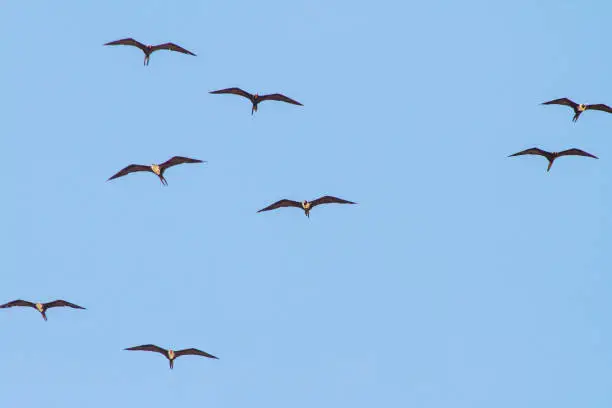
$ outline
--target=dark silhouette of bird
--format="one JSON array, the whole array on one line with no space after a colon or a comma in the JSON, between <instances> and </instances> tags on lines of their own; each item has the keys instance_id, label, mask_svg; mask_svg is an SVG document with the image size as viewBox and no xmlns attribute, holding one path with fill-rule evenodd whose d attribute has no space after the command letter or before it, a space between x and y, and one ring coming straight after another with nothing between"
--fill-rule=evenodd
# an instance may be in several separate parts
<instances>
[{"instance_id":1,"label":"dark silhouette of bird","mask_svg":"<svg viewBox=\"0 0 612 408\"><path fill-rule=\"evenodd\" d=\"M146 45L141 43L137 41L132 38L126 38L104 44L104 46L115 45L125 45L137 47L143 51L145 55L144 60L144 64L146 67L149 63L149 60L152 53L159 50L165 50L174 51L194 56L197 55L173 43L167 43L155 45Z\"/></svg>"},{"instance_id":2,"label":"dark silhouette of bird","mask_svg":"<svg viewBox=\"0 0 612 408\"><path fill-rule=\"evenodd\" d=\"M549 171L555 159L562 156L583 156L598 159L598 157L579 149L573 148L559 152L548 152L535 147L507 156L510 157L524 155L540 155L546 158L549 162L548 166L547 171Z\"/></svg>"},{"instance_id":3,"label":"dark silhouette of bird","mask_svg":"<svg viewBox=\"0 0 612 408\"><path fill-rule=\"evenodd\" d=\"M604 104L578 104L567 98L561 98L542 103L542 105L550 105L555 104L568 106L572 108L574 112L573 122L576 122L582 113L587 110L597 110L612 113L612 108Z\"/></svg>"},{"instance_id":4,"label":"dark silhouette of bird","mask_svg":"<svg viewBox=\"0 0 612 408\"><path fill-rule=\"evenodd\" d=\"M152 344L144 345L127 348L124 350L135 351L146 351L157 352L165 356L169 361L170 369L173 369L174 361L177 358L184 355L197 355L215 359L219 358L203 351L193 348L186 349L175 351L169 349L167 350Z\"/></svg>"},{"instance_id":5,"label":"dark silhouette of bird","mask_svg":"<svg viewBox=\"0 0 612 408\"><path fill-rule=\"evenodd\" d=\"M250 100L252 104L252 114L258 110L258 104L263 101L269 100L280 101L296 105L303 106L301 103L294 100L290 98L278 93L265 95L251 94L239 88L234 87L210 92L208 93L215 94L233 94L242 96Z\"/></svg>"},{"instance_id":6,"label":"dark silhouette of bird","mask_svg":"<svg viewBox=\"0 0 612 408\"><path fill-rule=\"evenodd\" d=\"M85 309L85 308L72 303L68 302L64 300L56 300L51 302L45 303L35 303L18 299L18 300L12 301L2 305L0 305L0 308L9 308L17 306L28 307L32 307L40 312L45 321L47 321L46 312L49 309L55 307L69 307L77 309Z\"/></svg>"},{"instance_id":7,"label":"dark silhouette of bird","mask_svg":"<svg viewBox=\"0 0 612 408\"><path fill-rule=\"evenodd\" d=\"M306 216L309 217L309 213L315 206L323 204L337 203L342 204L355 204L357 203L331 196L324 196L311 201L305 200L301 202L285 199L276 202L256 212L261 212L268 211L283 207L293 207L300 208L304 210Z\"/></svg>"},{"instance_id":8,"label":"dark silhouette of bird","mask_svg":"<svg viewBox=\"0 0 612 408\"><path fill-rule=\"evenodd\" d=\"M185 163L206 163L206 161L179 156L175 156L161 164L144 165L132 164L126 167L110 177L107 181L124 176L130 173L143 171L147 172L151 172L158 176L163 186L164 185L169 185L163 175L167 169L173 166Z\"/></svg>"}]
</instances>

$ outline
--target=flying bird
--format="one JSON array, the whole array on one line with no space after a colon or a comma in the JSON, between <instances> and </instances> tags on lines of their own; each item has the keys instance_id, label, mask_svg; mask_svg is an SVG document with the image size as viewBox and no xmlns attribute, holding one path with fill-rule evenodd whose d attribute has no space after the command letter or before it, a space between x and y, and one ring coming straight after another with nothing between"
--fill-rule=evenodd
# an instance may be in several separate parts
<instances>
[{"instance_id":1,"label":"flying bird","mask_svg":"<svg viewBox=\"0 0 612 408\"><path fill-rule=\"evenodd\" d=\"M278 93L265 95L251 94L239 88L234 87L210 92L208 93L215 94L233 94L237 95L242 96L250 100L252 104L252 114L257 111L259 103L263 101L269 100L280 101L296 105L304 106L300 103L290 98Z\"/></svg>"},{"instance_id":2,"label":"flying bird","mask_svg":"<svg viewBox=\"0 0 612 408\"><path fill-rule=\"evenodd\" d=\"M542 105L550 105L555 104L568 106L572 108L574 112L573 122L576 122L582 113L587 110L597 110L612 113L612 108L604 104L578 104L567 98L561 98L542 103Z\"/></svg>"},{"instance_id":3,"label":"flying bird","mask_svg":"<svg viewBox=\"0 0 612 408\"><path fill-rule=\"evenodd\" d=\"M85 308L72 303L68 302L64 300L56 300L51 302L45 303L35 303L18 299L18 300L12 301L2 305L0 305L0 308L9 308L17 306L30 307L37 309L41 314L45 321L47 321L46 312L49 308L58 307L69 307L77 309L85 309Z\"/></svg>"},{"instance_id":4,"label":"flying bird","mask_svg":"<svg viewBox=\"0 0 612 408\"><path fill-rule=\"evenodd\" d=\"M175 351L169 349L167 350L151 344L144 345L127 348L124 350L135 351L146 351L157 352L165 356L169 361L170 369L173 369L174 361L177 358L184 355L197 355L215 359L219 358L203 351L193 348L186 349Z\"/></svg>"},{"instance_id":5,"label":"flying bird","mask_svg":"<svg viewBox=\"0 0 612 408\"><path fill-rule=\"evenodd\" d=\"M132 164L126 167L108 179L107 181L124 176L130 173L144 171L151 172L158 176L163 186L164 185L169 185L163 175L167 169L173 166L185 163L206 163L206 161L179 156L175 156L161 164L153 164L148 166L146 165Z\"/></svg>"},{"instance_id":6,"label":"flying bird","mask_svg":"<svg viewBox=\"0 0 612 408\"><path fill-rule=\"evenodd\" d=\"M559 152L548 152L535 147L507 156L510 157L524 155L540 155L546 158L549 162L548 166L547 171L549 171L555 159L562 156L583 156L598 159L598 157L577 148L573 148Z\"/></svg>"},{"instance_id":7,"label":"flying bird","mask_svg":"<svg viewBox=\"0 0 612 408\"><path fill-rule=\"evenodd\" d=\"M331 196L324 196L311 201L305 200L301 202L285 199L276 202L267 207L260 210L258 212L268 211L283 207L293 207L300 208L304 210L306 216L309 217L309 213L315 206L323 204L337 203L342 204L355 204L357 203Z\"/></svg>"},{"instance_id":8,"label":"flying bird","mask_svg":"<svg viewBox=\"0 0 612 408\"><path fill-rule=\"evenodd\" d=\"M159 50L165 50L174 51L194 56L197 55L173 43L168 42L163 44L153 45L146 45L141 43L137 41L132 38L125 38L115 41L104 44L104 46L115 45L125 45L137 47L143 51L145 55L144 60L144 64L146 67L149 63L149 60L152 53Z\"/></svg>"}]
</instances>

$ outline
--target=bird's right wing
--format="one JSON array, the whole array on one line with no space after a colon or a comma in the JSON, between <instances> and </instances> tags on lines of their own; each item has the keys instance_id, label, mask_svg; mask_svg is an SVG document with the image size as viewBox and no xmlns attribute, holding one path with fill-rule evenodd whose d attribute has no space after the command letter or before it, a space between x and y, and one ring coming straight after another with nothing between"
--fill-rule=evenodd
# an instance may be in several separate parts
<instances>
[{"instance_id":1,"label":"bird's right wing","mask_svg":"<svg viewBox=\"0 0 612 408\"><path fill-rule=\"evenodd\" d=\"M124 350L135 351L146 351L157 352L162 354L166 356L167 354L167 350L152 344L146 344L148 345L144 345L132 347L124 349Z\"/></svg>"},{"instance_id":2,"label":"bird's right wing","mask_svg":"<svg viewBox=\"0 0 612 408\"><path fill-rule=\"evenodd\" d=\"M143 44L137 41L132 38L125 38L118 40L114 41L104 44L105 46L110 45L125 45L132 46L136 47L140 49L144 52L146 52L147 47Z\"/></svg>"},{"instance_id":3,"label":"bird's right wing","mask_svg":"<svg viewBox=\"0 0 612 408\"><path fill-rule=\"evenodd\" d=\"M60 307L69 307L77 309L85 309L85 308L75 304L74 304L61 299L50 302L44 304L45 308Z\"/></svg>"},{"instance_id":4,"label":"bird's right wing","mask_svg":"<svg viewBox=\"0 0 612 408\"><path fill-rule=\"evenodd\" d=\"M166 50L178 52L194 56L197 56L194 53L176 44L170 42L168 43L167 43L156 45L152 47L152 51L162 50Z\"/></svg>"},{"instance_id":5,"label":"bird's right wing","mask_svg":"<svg viewBox=\"0 0 612 408\"><path fill-rule=\"evenodd\" d=\"M203 161L198 159L194 159L180 156L175 156L160 165L160 168L166 169L173 166L185 163L202 163Z\"/></svg>"},{"instance_id":6,"label":"bird's right wing","mask_svg":"<svg viewBox=\"0 0 612 408\"><path fill-rule=\"evenodd\" d=\"M252 101L253 97L251 94L241 89L236 87L231 87L233 88L229 88L215 91L211 91L208 93L213 94L233 94L237 95L242 96Z\"/></svg>"},{"instance_id":7,"label":"bird's right wing","mask_svg":"<svg viewBox=\"0 0 612 408\"><path fill-rule=\"evenodd\" d=\"M258 211L259 214L259 212L268 211L283 207L293 207L302 208L302 207L301 203L296 201L285 199L283 199L268 206Z\"/></svg>"},{"instance_id":8,"label":"bird's right wing","mask_svg":"<svg viewBox=\"0 0 612 408\"><path fill-rule=\"evenodd\" d=\"M197 355L206 357L214 359L218 359L219 358L215 356L200 350L193 348L188 348L190 349L186 349L180 350L175 352L175 356L178 357L184 355Z\"/></svg>"},{"instance_id":9,"label":"bird's right wing","mask_svg":"<svg viewBox=\"0 0 612 408\"><path fill-rule=\"evenodd\" d=\"M527 154L534 155L540 155L548 158L552 156L551 153L545 151L535 147L533 148L527 149L523 151L515 153L507 157L509 157L524 155L529 155Z\"/></svg>"},{"instance_id":10,"label":"bird's right wing","mask_svg":"<svg viewBox=\"0 0 612 408\"><path fill-rule=\"evenodd\" d=\"M587 105L587 109L603 111L605 112L612 113L612 108L605 104L595 104L591 105Z\"/></svg>"},{"instance_id":11,"label":"bird's right wing","mask_svg":"<svg viewBox=\"0 0 612 408\"><path fill-rule=\"evenodd\" d=\"M118 172L107 180L108 181L116 178L121 177L133 172L146 171L152 171L150 166L141 165L135 164L131 164Z\"/></svg>"},{"instance_id":12,"label":"bird's right wing","mask_svg":"<svg viewBox=\"0 0 612 408\"><path fill-rule=\"evenodd\" d=\"M323 204L335 203L344 204L357 204L354 202L335 197L331 196L323 196L312 201L311 204L312 207Z\"/></svg>"},{"instance_id":13,"label":"bird's right wing","mask_svg":"<svg viewBox=\"0 0 612 408\"><path fill-rule=\"evenodd\" d=\"M268 100L281 101L292 104L297 105L303 106L303 104L282 94L276 93L274 94L262 95L260 98L261 101Z\"/></svg>"},{"instance_id":14,"label":"bird's right wing","mask_svg":"<svg viewBox=\"0 0 612 408\"><path fill-rule=\"evenodd\" d=\"M565 156L572 155L589 157L598 159L599 158L595 156L582 150L576 148L572 148L558 153L558 156Z\"/></svg>"},{"instance_id":15,"label":"bird's right wing","mask_svg":"<svg viewBox=\"0 0 612 408\"><path fill-rule=\"evenodd\" d=\"M0 308L8 308L18 306L31 307L36 308L35 303L30 302L19 299L20 300L15 300L2 305L0 305Z\"/></svg>"},{"instance_id":16,"label":"bird's right wing","mask_svg":"<svg viewBox=\"0 0 612 408\"><path fill-rule=\"evenodd\" d=\"M560 98L558 99L557 99L542 103L542 105L546 105L555 104L568 106L574 109L578 106L578 104L567 98Z\"/></svg>"}]
</instances>

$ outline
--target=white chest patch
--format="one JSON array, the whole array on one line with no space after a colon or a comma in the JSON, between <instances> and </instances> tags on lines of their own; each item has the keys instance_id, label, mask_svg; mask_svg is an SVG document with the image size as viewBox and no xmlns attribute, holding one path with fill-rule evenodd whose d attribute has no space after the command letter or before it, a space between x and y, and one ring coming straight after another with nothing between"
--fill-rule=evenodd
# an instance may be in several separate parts
<instances>
[{"instance_id":1,"label":"white chest patch","mask_svg":"<svg viewBox=\"0 0 612 408\"><path fill-rule=\"evenodd\" d=\"M160 169L159 165L154 164L150 166L152 167L151 168L153 172L157 175L160 175Z\"/></svg>"},{"instance_id":2,"label":"white chest patch","mask_svg":"<svg viewBox=\"0 0 612 408\"><path fill-rule=\"evenodd\" d=\"M42 313L43 311L43 305L40 303L38 303L35 305L38 311Z\"/></svg>"}]
</instances>

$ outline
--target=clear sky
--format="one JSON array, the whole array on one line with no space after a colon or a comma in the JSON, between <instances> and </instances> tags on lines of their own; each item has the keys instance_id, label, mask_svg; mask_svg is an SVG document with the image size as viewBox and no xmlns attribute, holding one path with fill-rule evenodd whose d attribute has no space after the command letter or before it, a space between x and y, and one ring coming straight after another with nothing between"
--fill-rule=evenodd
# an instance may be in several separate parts
<instances>
[{"instance_id":1,"label":"clear sky","mask_svg":"<svg viewBox=\"0 0 612 408\"><path fill-rule=\"evenodd\" d=\"M173 407L258 408L369 407L469 408L612 407L611 247L612 243L612 115L588 111L573 125L570 108L538 104L564 95L582 103L612 103L609 1L344 1L305 0L249 1L4 1L0 12L2 100L0 143L3 176L0 230L0 301L66 299L88 310L51 309L46 323L34 309L13 308L0 311L0 407ZM207 164L178 166L167 171L168 188L150 174L134 174L106 183L106 179L130 163L161 163L175 154L207 160ZM259 214L255 212L280 198L313 199L327 193L360 203L355 206L331 205L314 209L309 220L297 208ZM196 53L197 57L161 51L143 68L143 53L132 47L102 47L103 43L130 36L145 43L175 42ZM252 117L249 102L237 96L207 94L233 85L258 93L281 92L303 103L303 107L266 101ZM162 355L122 350L146 342L174 349L197 347L221 358L180 357L171 371ZM506 156L533 146L555 151L577 146L601 158L560 158L547 174L545 158Z\"/></svg>"}]
</instances>

